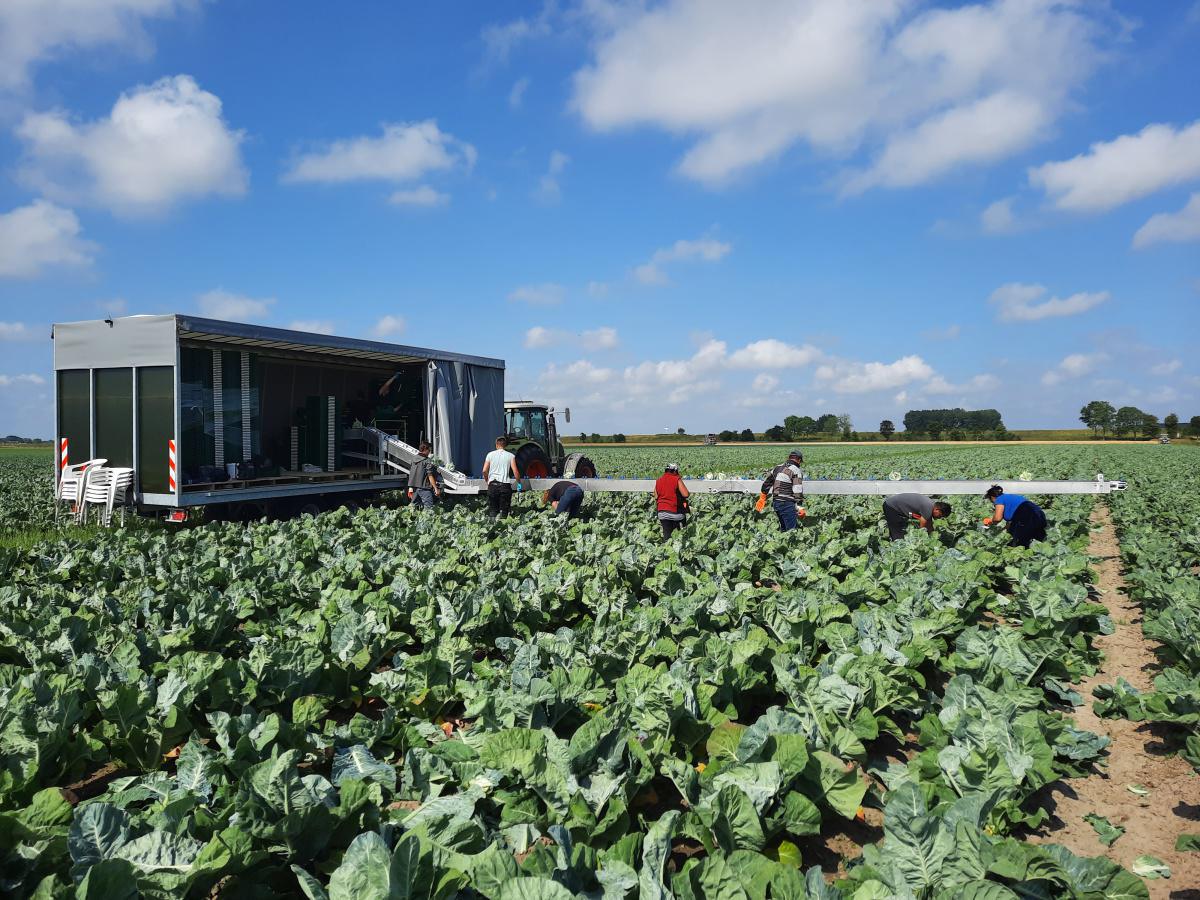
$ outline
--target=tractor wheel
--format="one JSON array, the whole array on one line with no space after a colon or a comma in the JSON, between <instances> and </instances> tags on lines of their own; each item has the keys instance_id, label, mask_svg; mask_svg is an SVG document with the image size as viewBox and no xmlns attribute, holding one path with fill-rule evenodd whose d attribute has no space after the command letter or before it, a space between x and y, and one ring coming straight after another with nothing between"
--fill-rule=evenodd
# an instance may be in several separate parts
<instances>
[{"instance_id":1,"label":"tractor wheel","mask_svg":"<svg viewBox=\"0 0 1200 900\"><path fill-rule=\"evenodd\" d=\"M564 478L593 478L597 477L596 467L592 461L581 453L576 452L568 455L564 461L563 474Z\"/></svg>"},{"instance_id":2,"label":"tractor wheel","mask_svg":"<svg viewBox=\"0 0 1200 900\"><path fill-rule=\"evenodd\" d=\"M528 443L518 449L515 455L518 469L523 478L547 478L552 477L552 463L541 447L534 443Z\"/></svg>"}]
</instances>

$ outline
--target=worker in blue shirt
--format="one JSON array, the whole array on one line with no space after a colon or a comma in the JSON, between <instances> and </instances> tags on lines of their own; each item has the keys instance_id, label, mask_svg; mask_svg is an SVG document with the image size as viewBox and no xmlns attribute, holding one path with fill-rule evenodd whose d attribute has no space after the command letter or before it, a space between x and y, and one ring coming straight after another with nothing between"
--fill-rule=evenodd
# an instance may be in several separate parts
<instances>
[{"instance_id":1,"label":"worker in blue shirt","mask_svg":"<svg viewBox=\"0 0 1200 900\"><path fill-rule=\"evenodd\" d=\"M1028 547L1034 541L1044 541L1046 537L1046 518L1043 510L1035 503L1022 495L1006 493L1000 485L992 485L984 495L985 499L994 505L993 514L983 520L985 526L1005 523L1013 546Z\"/></svg>"}]
</instances>

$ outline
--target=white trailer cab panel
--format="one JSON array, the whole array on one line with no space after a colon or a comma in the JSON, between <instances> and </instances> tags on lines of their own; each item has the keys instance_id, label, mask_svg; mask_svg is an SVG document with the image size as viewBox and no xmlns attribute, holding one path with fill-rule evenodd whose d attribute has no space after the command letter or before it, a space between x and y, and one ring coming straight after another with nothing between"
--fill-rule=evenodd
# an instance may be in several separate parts
<instances>
[{"instance_id":1,"label":"white trailer cab panel","mask_svg":"<svg viewBox=\"0 0 1200 900\"><path fill-rule=\"evenodd\" d=\"M475 472L503 425L504 361L450 352L171 314L127 317L55 325L53 330L58 464L105 457L109 465L135 468L135 497L140 506L165 508L348 492L369 492L401 487L407 477L395 468L369 464L354 441L360 423L412 443L429 439L438 457L466 473Z\"/></svg>"}]
</instances>

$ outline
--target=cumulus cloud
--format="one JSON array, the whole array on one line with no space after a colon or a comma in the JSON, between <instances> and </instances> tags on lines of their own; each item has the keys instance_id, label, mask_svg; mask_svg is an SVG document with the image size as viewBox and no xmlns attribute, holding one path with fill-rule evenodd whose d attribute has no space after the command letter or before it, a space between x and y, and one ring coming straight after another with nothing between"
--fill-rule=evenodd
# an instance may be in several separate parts
<instances>
[{"instance_id":1,"label":"cumulus cloud","mask_svg":"<svg viewBox=\"0 0 1200 900\"><path fill-rule=\"evenodd\" d=\"M530 77L521 77L513 84L508 96L508 105L513 109L517 109L522 106L524 96L531 82Z\"/></svg>"},{"instance_id":2,"label":"cumulus cloud","mask_svg":"<svg viewBox=\"0 0 1200 900\"><path fill-rule=\"evenodd\" d=\"M543 203L553 204L561 201L561 177L570 159L568 155L555 149L550 155L547 170L541 177L535 196Z\"/></svg>"},{"instance_id":3,"label":"cumulus cloud","mask_svg":"<svg viewBox=\"0 0 1200 900\"><path fill-rule=\"evenodd\" d=\"M440 129L435 120L429 119L421 122L384 124L380 136L361 136L338 140L295 158L283 176L285 182L343 183L357 181L405 182L420 179L430 173L456 168L471 169L478 154L473 146Z\"/></svg>"},{"instance_id":4,"label":"cumulus cloud","mask_svg":"<svg viewBox=\"0 0 1200 900\"><path fill-rule=\"evenodd\" d=\"M201 88L191 76L179 75L128 91L116 101L108 118L77 124L61 111L29 114L16 129L25 151L19 178L54 199L85 202L102 206L124 214L155 214L183 200L208 195L239 195L245 192L248 176L240 155L242 132L231 129L222 116L222 100Z\"/></svg>"},{"instance_id":5,"label":"cumulus cloud","mask_svg":"<svg viewBox=\"0 0 1200 900\"><path fill-rule=\"evenodd\" d=\"M780 386L780 379L776 376L765 373L760 373L754 379L751 386L751 390L756 394L762 394L774 392Z\"/></svg>"},{"instance_id":6,"label":"cumulus cloud","mask_svg":"<svg viewBox=\"0 0 1200 900\"><path fill-rule=\"evenodd\" d=\"M534 16L521 18L507 22L490 24L482 30L481 35L485 50L485 62L489 65L499 65L507 62L512 52L522 44L535 39L547 36L552 33L552 19L556 5L550 0L545 0L539 13Z\"/></svg>"},{"instance_id":7,"label":"cumulus cloud","mask_svg":"<svg viewBox=\"0 0 1200 900\"><path fill-rule=\"evenodd\" d=\"M335 324L330 320L295 320L289 323L287 327L292 330L320 334L331 335L335 333L336 329Z\"/></svg>"},{"instance_id":8,"label":"cumulus cloud","mask_svg":"<svg viewBox=\"0 0 1200 900\"><path fill-rule=\"evenodd\" d=\"M1132 135L1123 135L1111 141L1094 143L1088 152L1064 161L1046 163L1029 171L1030 182L1044 191L1057 208L1073 212L1088 213L1103 212L1169 187L1200 179L1200 120L1179 129L1169 124L1153 124Z\"/></svg>"},{"instance_id":9,"label":"cumulus cloud","mask_svg":"<svg viewBox=\"0 0 1200 900\"><path fill-rule=\"evenodd\" d=\"M1114 21L1101 6L1054 0L994 0L945 8L894 0L854 3L843 0L763 0L749 16L742 5L721 0L673 1L655 5L627 5L596 30L592 60L574 75L572 106L589 126L600 132L645 125L694 140L676 166L683 176L716 186L799 145L842 160L864 153L874 158L845 180L848 191L921 184L963 166L990 163L1024 149L1048 135L1076 91L1103 59Z\"/></svg>"},{"instance_id":10,"label":"cumulus cloud","mask_svg":"<svg viewBox=\"0 0 1200 900\"><path fill-rule=\"evenodd\" d=\"M143 25L146 20L169 17L178 10L196 6L195 0L4 0L0 5L0 88L19 88L27 83L31 69L39 62L98 47L111 46L142 51L149 50L150 42Z\"/></svg>"},{"instance_id":11,"label":"cumulus cloud","mask_svg":"<svg viewBox=\"0 0 1200 900\"><path fill-rule=\"evenodd\" d=\"M590 350L605 350L617 348L619 341L618 333L615 328L604 326L584 331L581 336L581 342L584 348Z\"/></svg>"},{"instance_id":12,"label":"cumulus cloud","mask_svg":"<svg viewBox=\"0 0 1200 900\"><path fill-rule=\"evenodd\" d=\"M26 324L19 322L10 322L0 321L0 341L24 341L33 340L35 336L31 329Z\"/></svg>"},{"instance_id":13,"label":"cumulus cloud","mask_svg":"<svg viewBox=\"0 0 1200 900\"><path fill-rule=\"evenodd\" d=\"M1185 242L1200 241L1200 192L1192 194L1183 208L1175 213L1160 213L1153 216L1135 233L1132 246L1139 249L1161 242Z\"/></svg>"},{"instance_id":14,"label":"cumulus cloud","mask_svg":"<svg viewBox=\"0 0 1200 900\"><path fill-rule=\"evenodd\" d=\"M577 345L588 351L599 351L615 349L619 344L619 337L616 328L603 326L577 333L560 329L549 328L542 326L533 326L526 331L523 343L527 349L543 349L568 345Z\"/></svg>"},{"instance_id":15,"label":"cumulus cloud","mask_svg":"<svg viewBox=\"0 0 1200 900\"><path fill-rule=\"evenodd\" d=\"M422 185L415 188L398 190L392 193L389 198L389 203L400 206L407 206L428 208L447 205L450 199L449 195L438 191L427 185Z\"/></svg>"},{"instance_id":16,"label":"cumulus cloud","mask_svg":"<svg viewBox=\"0 0 1200 900\"><path fill-rule=\"evenodd\" d=\"M1171 360L1153 365L1150 370L1153 375L1160 376L1168 376L1173 374L1182 368L1182 361L1178 359Z\"/></svg>"},{"instance_id":17,"label":"cumulus cloud","mask_svg":"<svg viewBox=\"0 0 1200 900\"><path fill-rule=\"evenodd\" d=\"M839 394L860 393L888 390L931 379L936 373L919 355L908 355L890 363L838 360L823 364L816 369L815 375L817 380L830 386L834 392Z\"/></svg>"},{"instance_id":18,"label":"cumulus cloud","mask_svg":"<svg viewBox=\"0 0 1200 900\"><path fill-rule=\"evenodd\" d=\"M406 328L406 319L402 316L387 314L378 319L372 329L372 335L380 338L397 336L403 333Z\"/></svg>"},{"instance_id":19,"label":"cumulus cloud","mask_svg":"<svg viewBox=\"0 0 1200 900\"><path fill-rule=\"evenodd\" d=\"M97 245L80 237L81 226L74 212L44 200L36 200L32 204L0 214L0 277L32 278L38 275L46 268L52 266L82 266L90 264Z\"/></svg>"},{"instance_id":20,"label":"cumulus cloud","mask_svg":"<svg viewBox=\"0 0 1200 900\"><path fill-rule=\"evenodd\" d=\"M663 285L669 283L669 279L663 267L668 264L687 261L700 261L713 262L718 261L728 254L732 248L731 244L708 238L694 240L678 240L670 246L656 250L648 261L634 269L634 276L640 283L648 285Z\"/></svg>"},{"instance_id":21,"label":"cumulus cloud","mask_svg":"<svg viewBox=\"0 0 1200 900\"><path fill-rule=\"evenodd\" d=\"M39 386L47 383L44 377L35 373L24 373L26 374L8 375L0 374L0 388L4 388L25 385L32 385Z\"/></svg>"},{"instance_id":22,"label":"cumulus cloud","mask_svg":"<svg viewBox=\"0 0 1200 900\"><path fill-rule=\"evenodd\" d=\"M800 346L791 345L776 339L764 339L749 344L739 349L729 356L728 363L729 367L746 369L759 368L774 369L804 367L821 358L821 353L817 348L807 344Z\"/></svg>"},{"instance_id":23,"label":"cumulus cloud","mask_svg":"<svg viewBox=\"0 0 1200 900\"><path fill-rule=\"evenodd\" d=\"M1006 323L1039 321L1043 319L1076 315L1089 311L1108 300L1111 295L1107 292L1080 292L1065 298L1053 297L1046 298L1047 288L1041 285L1032 284L1010 283L997 288L988 300L996 308L998 320Z\"/></svg>"},{"instance_id":24,"label":"cumulus cloud","mask_svg":"<svg viewBox=\"0 0 1200 900\"><path fill-rule=\"evenodd\" d=\"M523 344L528 349L542 349L556 346L564 342L569 336L569 332L538 326L533 326L526 331Z\"/></svg>"},{"instance_id":25,"label":"cumulus cloud","mask_svg":"<svg viewBox=\"0 0 1200 900\"><path fill-rule=\"evenodd\" d=\"M944 395L977 393L995 389L1000 386L1000 381L996 376L986 373L973 376L965 382L958 384L950 383L943 376L935 375L920 388L923 393L929 395Z\"/></svg>"},{"instance_id":26,"label":"cumulus cloud","mask_svg":"<svg viewBox=\"0 0 1200 900\"><path fill-rule=\"evenodd\" d=\"M1071 354L1065 357L1053 368L1045 372L1041 379L1043 385L1053 386L1068 380L1075 379L1094 372L1110 359L1109 354L1102 352L1097 352L1088 354L1082 353Z\"/></svg>"},{"instance_id":27,"label":"cumulus cloud","mask_svg":"<svg viewBox=\"0 0 1200 900\"><path fill-rule=\"evenodd\" d=\"M555 283L543 283L518 286L507 295L507 299L511 302L520 302L536 306L551 306L560 304L565 297L566 291L563 285Z\"/></svg>"},{"instance_id":28,"label":"cumulus cloud","mask_svg":"<svg viewBox=\"0 0 1200 900\"><path fill-rule=\"evenodd\" d=\"M981 213L980 224L984 233L994 235L1010 234L1016 230L1016 219L1012 209L1013 198L1009 197L993 202Z\"/></svg>"},{"instance_id":29,"label":"cumulus cloud","mask_svg":"<svg viewBox=\"0 0 1200 900\"><path fill-rule=\"evenodd\" d=\"M257 322L266 319L270 314L270 309L276 302L276 298L252 298L247 296L234 294L221 289L215 289L200 295L197 299L197 306L203 316L217 319L244 322Z\"/></svg>"}]
</instances>

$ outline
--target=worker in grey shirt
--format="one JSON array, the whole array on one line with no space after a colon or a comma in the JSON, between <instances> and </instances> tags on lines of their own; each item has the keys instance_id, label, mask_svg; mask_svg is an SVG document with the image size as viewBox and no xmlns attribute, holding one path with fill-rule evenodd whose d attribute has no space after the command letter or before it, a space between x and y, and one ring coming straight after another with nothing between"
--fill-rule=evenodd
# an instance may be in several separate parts
<instances>
[{"instance_id":1,"label":"worker in grey shirt","mask_svg":"<svg viewBox=\"0 0 1200 900\"><path fill-rule=\"evenodd\" d=\"M895 542L904 538L909 522L914 520L922 527L932 534L932 520L948 517L952 511L950 505L942 501L934 502L931 498L915 493L903 493L890 496L883 503L884 516L888 526L890 539Z\"/></svg>"},{"instance_id":2,"label":"worker in grey shirt","mask_svg":"<svg viewBox=\"0 0 1200 900\"><path fill-rule=\"evenodd\" d=\"M435 499L441 496L441 490L437 480L437 465L431 458L431 445L423 440L418 447L419 459L410 467L408 482L408 499L422 509L432 509L435 503Z\"/></svg>"}]
</instances>

